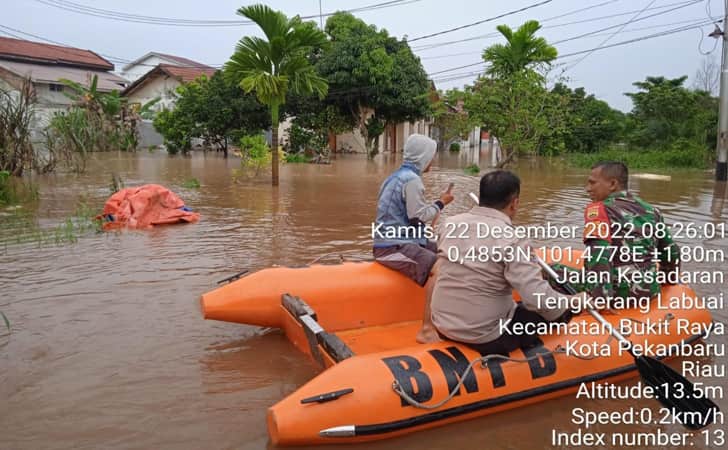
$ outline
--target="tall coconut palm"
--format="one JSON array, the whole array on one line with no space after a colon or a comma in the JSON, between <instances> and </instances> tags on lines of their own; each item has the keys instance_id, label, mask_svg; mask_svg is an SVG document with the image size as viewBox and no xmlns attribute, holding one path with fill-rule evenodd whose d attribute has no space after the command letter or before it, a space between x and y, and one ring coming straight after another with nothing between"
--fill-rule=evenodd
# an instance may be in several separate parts
<instances>
[{"instance_id":1,"label":"tall coconut palm","mask_svg":"<svg viewBox=\"0 0 728 450\"><path fill-rule=\"evenodd\" d=\"M312 51L323 47L328 43L325 34L316 28L313 22L302 22L298 16L289 19L282 13L263 5L251 5L239 9L237 13L255 22L262 30L267 40L261 38L248 36L244 37L238 42L235 53L225 65L224 72L247 92L255 91L259 100L270 108L272 122L272 184L278 185L278 130L280 106L285 104L287 93L302 94L315 94L322 98L326 96L328 89L327 81L316 73L308 58Z\"/></svg>"},{"instance_id":2,"label":"tall coconut palm","mask_svg":"<svg viewBox=\"0 0 728 450\"><path fill-rule=\"evenodd\" d=\"M483 59L491 64L487 72L491 75L498 77L507 77L515 73L543 64L550 64L558 55L556 48L548 44L544 37L536 37L535 34L541 27L538 21L532 20L526 22L515 31L506 25L501 25L496 28L507 40L507 44L495 44L485 49Z\"/></svg>"}]
</instances>

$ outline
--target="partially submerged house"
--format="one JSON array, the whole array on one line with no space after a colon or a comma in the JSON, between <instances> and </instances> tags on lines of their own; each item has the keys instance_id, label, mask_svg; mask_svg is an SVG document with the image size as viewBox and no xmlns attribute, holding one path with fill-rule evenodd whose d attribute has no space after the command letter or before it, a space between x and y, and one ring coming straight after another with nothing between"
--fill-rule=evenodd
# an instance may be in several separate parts
<instances>
[{"instance_id":1,"label":"partially submerged house","mask_svg":"<svg viewBox=\"0 0 728 450\"><path fill-rule=\"evenodd\" d=\"M131 103L137 103L142 105L156 98L162 99L155 105L156 109L172 109L176 100L175 93L176 88L182 84L190 82L203 75L207 76L208 78L213 76L217 70L212 67L203 65L193 66L178 66L162 63L152 68L136 80L123 92L123 96L128 98Z\"/></svg>"},{"instance_id":2,"label":"partially submerged house","mask_svg":"<svg viewBox=\"0 0 728 450\"><path fill-rule=\"evenodd\" d=\"M434 138L433 132L436 131L433 127L434 121L433 117L427 117L411 122L404 122L393 124L388 124L385 128L384 132L379 136L376 144L379 151L396 152L402 150L408 137L414 134L422 134ZM329 142L330 149L336 151L343 151L366 152L365 140L358 129L353 130L353 131L330 137ZM429 100L433 103L438 100L438 95L434 82L430 81L430 91ZM372 109L366 109L362 112L366 120L375 113Z\"/></svg>"},{"instance_id":3,"label":"partially submerged house","mask_svg":"<svg viewBox=\"0 0 728 450\"><path fill-rule=\"evenodd\" d=\"M121 75L131 82L134 82L161 64L161 65L174 66L184 68L193 68L212 69L211 67L187 58L156 52L149 52L143 56L129 63L122 68Z\"/></svg>"},{"instance_id":4,"label":"partially submerged house","mask_svg":"<svg viewBox=\"0 0 728 450\"><path fill-rule=\"evenodd\" d=\"M431 136L432 122L432 118L427 118L412 122L405 122L388 125L383 133L377 138L377 144L379 151L401 151L407 138L411 135L416 133ZM329 146L330 150L340 152L347 152L366 153L365 139L361 134L358 127L350 132L343 133L335 136L331 136L329 140ZM367 118L374 114L373 110L366 110L364 113Z\"/></svg>"},{"instance_id":5,"label":"partially submerged house","mask_svg":"<svg viewBox=\"0 0 728 450\"><path fill-rule=\"evenodd\" d=\"M122 73L134 80L121 94L128 99L130 104L135 104L140 107L153 100L159 99L152 109L158 111L165 109L173 109L176 99L175 91L181 84L191 82L203 75L209 78L213 76L218 69L184 58L155 52L151 52L125 66ZM145 120L140 124L141 146L155 146L163 143L163 137L154 129L151 121Z\"/></svg>"},{"instance_id":6,"label":"partially submerged house","mask_svg":"<svg viewBox=\"0 0 728 450\"><path fill-rule=\"evenodd\" d=\"M32 131L36 132L45 127L53 113L67 109L74 101L63 93L68 88L60 81L64 79L88 86L94 75L98 77L97 88L100 92L122 91L128 83L127 80L113 73L114 65L110 62L92 51L17 39L0 37L0 88L7 90L18 90L26 78L31 80L36 97L36 116Z\"/></svg>"}]
</instances>

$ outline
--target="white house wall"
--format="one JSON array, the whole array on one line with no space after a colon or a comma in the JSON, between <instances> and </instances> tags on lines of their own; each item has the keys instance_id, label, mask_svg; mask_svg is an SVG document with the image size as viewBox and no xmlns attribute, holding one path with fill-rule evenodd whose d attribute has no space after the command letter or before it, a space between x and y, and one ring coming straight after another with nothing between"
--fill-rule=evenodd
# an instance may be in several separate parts
<instances>
[{"instance_id":1,"label":"white house wall","mask_svg":"<svg viewBox=\"0 0 728 450\"><path fill-rule=\"evenodd\" d=\"M161 58L155 55L150 55L150 56L131 67L127 70L122 72L121 76L127 79L132 83L143 76L145 74L153 69L159 64L164 64L179 65L178 63Z\"/></svg>"},{"instance_id":2,"label":"white house wall","mask_svg":"<svg viewBox=\"0 0 728 450\"><path fill-rule=\"evenodd\" d=\"M128 96L130 103L138 103L142 105L160 96L161 101L155 105L155 109L163 109L161 108L172 109L174 106L175 98L174 91L181 83L173 77L161 76L156 76L152 79L147 81L140 87Z\"/></svg>"},{"instance_id":3,"label":"white house wall","mask_svg":"<svg viewBox=\"0 0 728 450\"><path fill-rule=\"evenodd\" d=\"M36 106L35 122L33 127L34 131L38 132L47 127L54 114L66 111L73 103L73 100L63 94L72 92L69 87L63 86L63 92L53 91L50 90L50 84L40 83L34 83L37 103Z\"/></svg>"}]
</instances>

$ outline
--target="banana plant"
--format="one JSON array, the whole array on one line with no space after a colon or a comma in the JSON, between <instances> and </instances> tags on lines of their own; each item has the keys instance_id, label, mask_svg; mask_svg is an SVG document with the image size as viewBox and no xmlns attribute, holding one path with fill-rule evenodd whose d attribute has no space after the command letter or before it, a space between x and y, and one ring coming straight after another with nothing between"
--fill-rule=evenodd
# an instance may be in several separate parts
<instances>
[{"instance_id":1,"label":"banana plant","mask_svg":"<svg viewBox=\"0 0 728 450\"><path fill-rule=\"evenodd\" d=\"M161 101L161 97L157 97L142 105L139 109L138 113L142 119L153 120L157 112L153 109L156 104Z\"/></svg>"},{"instance_id":2,"label":"banana plant","mask_svg":"<svg viewBox=\"0 0 728 450\"><path fill-rule=\"evenodd\" d=\"M103 93L98 90L98 75L93 75L89 81L89 88L77 82L66 79L60 79L59 81L69 88L72 92L69 93L64 91L64 95L72 100L79 106L90 110L99 109L108 116L112 117L117 115L121 110L126 99L122 98L119 92L116 89L109 93Z\"/></svg>"}]
</instances>

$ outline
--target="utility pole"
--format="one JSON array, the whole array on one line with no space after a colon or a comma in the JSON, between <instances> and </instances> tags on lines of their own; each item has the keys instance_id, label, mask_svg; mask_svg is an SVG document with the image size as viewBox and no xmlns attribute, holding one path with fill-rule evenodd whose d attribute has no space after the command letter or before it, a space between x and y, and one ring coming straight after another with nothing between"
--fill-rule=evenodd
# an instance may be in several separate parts
<instances>
[{"instance_id":1,"label":"utility pole","mask_svg":"<svg viewBox=\"0 0 728 450\"><path fill-rule=\"evenodd\" d=\"M728 52L727 37L726 33L728 29L728 0L725 0L725 5L723 27L723 31L715 34L722 39L722 54L720 84L720 97L719 124L717 148L716 181L726 181L728 177L728 66Z\"/></svg>"},{"instance_id":2,"label":"utility pole","mask_svg":"<svg viewBox=\"0 0 728 450\"><path fill-rule=\"evenodd\" d=\"M320 27L322 31L324 29L323 24L322 11L322 7L321 0L319 0L320 19ZM727 1L728 3L728 0L726 0Z\"/></svg>"}]
</instances>

